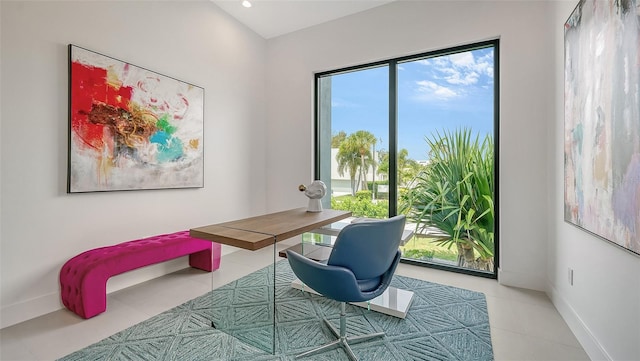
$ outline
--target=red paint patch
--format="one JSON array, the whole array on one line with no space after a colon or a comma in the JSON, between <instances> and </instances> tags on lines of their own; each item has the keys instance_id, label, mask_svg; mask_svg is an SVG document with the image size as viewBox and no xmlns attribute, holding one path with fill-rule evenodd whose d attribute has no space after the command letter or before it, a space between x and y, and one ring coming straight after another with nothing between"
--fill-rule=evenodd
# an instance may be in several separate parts
<instances>
[{"instance_id":1,"label":"red paint patch","mask_svg":"<svg viewBox=\"0 0 640 361\"><path fill-rule=\"evenodd\" d=\"M89 66L76 62L72 62L71 73L71 126L73 131L82 141L85 145L98 150L102 150L105 146L105 134L105 126L101 124L95 124L89 121L88 115L91 111L94 104L106 104L129 111L129 105L133 91L132 87L115 87L108 83L107 70L102 68Z\"/></svg>"}]
</instances>

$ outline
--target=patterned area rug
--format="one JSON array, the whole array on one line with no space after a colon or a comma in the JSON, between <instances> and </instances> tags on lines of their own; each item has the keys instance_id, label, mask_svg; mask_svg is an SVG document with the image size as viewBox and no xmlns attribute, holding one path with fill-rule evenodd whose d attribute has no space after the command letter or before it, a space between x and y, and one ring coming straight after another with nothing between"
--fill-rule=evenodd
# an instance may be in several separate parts
<instances>
[{"instance_id":1,"label":"patterned area rug","mask_svg":"<svg viewBox=\"0 0 640 361\"><path fill-rule=\"evenodd\" d=\"M276 294L275 317L273 311L273 298L274 266L267 267L149 319L61 359L65 361L84 360L227 360L232 361L293 360L295 355L334 339L321 320L324 316L338 326L340 303L291 288L289 283L295 278L286 260L276 263ZM414 300L404 320L347 304L347 333L353 335L384 331L386 337L354 345L353 350L360 360L493 360L493 355L485 294L396 275L392 281L393 286L415 291ZM347 356L341 348L304 358L308 360L348 360ZM217 328L210 327L212 319ZM274 316L276 320L275 331L273 325Z\"/></svg>"}]
</instances>

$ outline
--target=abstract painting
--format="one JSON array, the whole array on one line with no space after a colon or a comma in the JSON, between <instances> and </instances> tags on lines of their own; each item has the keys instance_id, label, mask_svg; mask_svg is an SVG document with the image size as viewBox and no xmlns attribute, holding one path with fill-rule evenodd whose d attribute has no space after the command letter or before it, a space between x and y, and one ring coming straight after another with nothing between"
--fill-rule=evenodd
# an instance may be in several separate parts
<instances>
[{"instance_id":1,"label":"abstract painting","mask_svg":"<svg viewBox=\"0 0 640 361\"><path fill-rule=\"evenodd\" d=\"M637 0L581 0L565 24L565 131L564 138L565 182L565 220L640 256L640 20L640 8Z\"/></svg>"},{"instance_id":2,"label":"abstract painting","mask_svg":"<svg viewBox=\"0 0 640 361\"><path fill-rule=\"evenodd\" d=\"M74 45L69 45L69 123L68 193L105 191L203 187L203 145L204 89Z\"/></svg>"}]
</instances>

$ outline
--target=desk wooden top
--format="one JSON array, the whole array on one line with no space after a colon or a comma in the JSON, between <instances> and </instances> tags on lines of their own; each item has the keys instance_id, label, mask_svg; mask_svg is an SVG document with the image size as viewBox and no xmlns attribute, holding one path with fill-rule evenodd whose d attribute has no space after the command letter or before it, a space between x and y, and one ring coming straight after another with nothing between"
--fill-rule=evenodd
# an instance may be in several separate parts
<instances>
[{"instance_id":1,"label":"desk wooden top","mask_svg":"<svg viewBox=\"0 0 640 361\"><path fill-rule=\"evenodd\" d=\"M305 207L227 222L190 229L190 236L250 250L257 250L272 244L338 221L350 217L352 212L328 209L318 212L307 212Z\"/></svg>"}]
</instances>

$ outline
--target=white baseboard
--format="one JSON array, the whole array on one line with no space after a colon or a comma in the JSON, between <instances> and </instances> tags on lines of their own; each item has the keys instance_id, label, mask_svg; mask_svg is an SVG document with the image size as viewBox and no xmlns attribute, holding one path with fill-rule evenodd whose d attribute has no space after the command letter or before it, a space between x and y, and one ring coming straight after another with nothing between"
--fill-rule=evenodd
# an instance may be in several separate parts
<instances>
[{"instance_id":1,"label":"white baseboard","mask_svg":"<svg viewBox=\"0 0 640 361\"><path fill-rule=\"evenodd\" d=\"M569 327L576 337L591 360L599 360L612 361L612 358L606 351L594 336L590 330L573 308L559 293L552 284L548 285L550 291L548 295L554 305Z\"/></svg>"},{"instance_id":2,"label":"white baseboard","mask_svg":"<svg viewBox=\"0 0 640 361\"><path fill-rule=\"evenodd\" d=\"M53 292L45 295L2 307L0 310L0 328L8 327L64 308L60 296L59 292ZM189 267L188 262L188 256L184 256L176 259L145 267L130 271L120 275L113 276L108 280L106 290L107 294L174 272Z\"/></svg>"},{"instance_id":3,"label":"white baseboard","mask_svg":"<svg viewBox=\"0 0 640 361\"><path fill-rule=\"evenodd\" d=\"M2 305L0 312L0 329L14 325L64 308L58 292L53 292L45 295L10 305ZM111 277L107 283L107 294L183 269L189 267L188 262L188 256L184 256L176 259L130 271L123 274ZM221 256L229 254L239 250L240 249L234 247L223 245L221 251Z\"/></svg>"},{"instance_id":4,"label":"white baseboard","mask_svg":"<svg viewBox=\"0 0 640 361\"><path fill-rule=\"evenodd\" d=\"M2 307L0 311L0 328L5 328L42 315L59 310L63 306L60 300L58 291L49 294L18 303Z\"/></svg>"}]
</instances>

